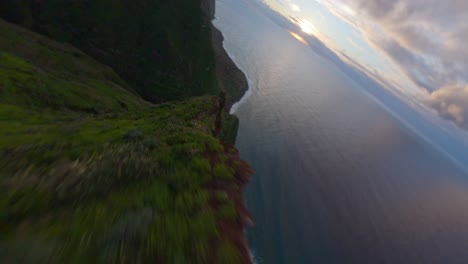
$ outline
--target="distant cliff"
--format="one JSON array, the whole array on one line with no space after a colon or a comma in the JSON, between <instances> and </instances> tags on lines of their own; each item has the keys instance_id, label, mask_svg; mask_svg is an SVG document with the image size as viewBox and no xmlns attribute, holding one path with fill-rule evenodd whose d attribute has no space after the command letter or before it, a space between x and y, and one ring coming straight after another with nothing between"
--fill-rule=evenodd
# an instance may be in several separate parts
<instances>
[{"instance_id":1,"label":"distant cliff","mask_svg":"<svg viewBox=\"0 0 468 264\"><path fill-rule=\"evenodd\" d=\"M218 29L212 25L211 34L212 42L212 46L214 50L216 68L217 84L220 89L226 92L227 108L230 108L235 102L239 101L248 89L248 83L245 75L235 64L229 56L223 46L224 37ZM206 15L212 19L215 17L215 0L202 0L202 9Z\"/></svg>"},{"instance_id":2,"label":"distant cliff","mask_svg":"<svg viewBox=\"0 0 468 264\"><path fill-rule=\"evenodd\" d=\"M2 0L0 4L0 16L12 22L16 23L60 41L72 44L112 68L144 98L153 102L182 99L203 94L217 94L220 89L225 89L228 94L228 105L239 99L248 85L241 81L243 75L227 56L222 48L222 38L218 31L212 29L211 21L215 13L215 0L209 0L145 0L141 1L125 0L66 1L60 0Z\"/></svg>"},{"instance_id":3,"label":"distant cliff","mask_svg":"<svg viewBox=\"0 0 468 264\"><path fill-rule=\"evenodd\" d=\"M201 9L205 14L205 15L211 19L214 19L215 16L216 0L201 0Z\"/></svg>"},{"instance_id":4,"label":"distant cliff","mask_svg":"<svg viewBox=\"0 0 468 264\"><path fill-rule=\"evenodd\" d=\"M223 46L223 42L224 38L222 34L218 29L213 26L212 29L212 44L214 49L216 65L216 72L218 87L222 90L226 92L227 96L227 106L230 107L236 102L240 100L248 89L248 84L247 79L245 75L236 65L229 56Z\"/></svg>"}]
</instances>

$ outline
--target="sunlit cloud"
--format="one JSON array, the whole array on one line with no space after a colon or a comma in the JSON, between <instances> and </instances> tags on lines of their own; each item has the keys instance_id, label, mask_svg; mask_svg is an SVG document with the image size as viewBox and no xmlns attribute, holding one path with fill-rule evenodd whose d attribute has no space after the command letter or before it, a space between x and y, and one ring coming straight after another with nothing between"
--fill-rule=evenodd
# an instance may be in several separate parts
<instances>
[{"instance_id":1,"label":"sunlit cloud","mask_svg":"<svg viewBox=\"0 0 468 264\"><path fill-rule=\"evenodd\" d=\"M443 117L463 127L468 128L468 98L464 87L468 87L468 50L466 46L468 39L468 1L457 0L309 0L263 0L272 3L283 3L275 6L287 17L292 17L303 33L317 37L338 55L343 52L358 64L369 69L369 73L380 72L389 89L407 96L409 100L434 109Z\"/></svg>"},{"instance_id":2,"label":"sunlit cloud","mask_svg":"<svg viewBox=\"0 0 468 264\"><path fill-rule=\"evenodd\" d=\"M373 48L397 67L407 80L413 83L409 86L419 87L423 91L427 91L431 96L432 100L429 105L438 111L440 115L462 126L467 127L468 99L466 95L466 89L459 87L468 87L468 51L465 44L468 40L468 1L449 0L445 1L427 0L397 0L393 1L381 0L324 0L320 2L338 18L360 31L364 40ZM408 89L408 85L402 85ZM451 101L450 105L447 101Z\"/></svg>"},{"instance_id":3,"label":"sunlit cloud","mask_svg":"<svg viewBox=\"0 0 468 264\"><path fill-rule=\"evenodd\" d=\"M447 87L444 87L432 93L428 104L432 107L437 110L440 115L448 119L453 121L459 125L468 128L468 86L451 86Z\"/></svg>"},{"instance_id":4,"label":"sunlit cloud","mask_svg":"<svg viewBox=\"0 0 468 264\"><path fill-rule=\"evenodd\" d=\"M291 3L290 6L291 10L295 11L296 12L300 12L301 10L300 6L296 5L298 4Z\"/></svg>"},{"instance_id":5,"label":"sunlit cloud","mask_svg":"<svg viewBox=\"0 0 468 264\"><path fill-rule=\"evenodd\" d=\"M356 13L349 5L345 4L342 4L339 6L342 11L346 14L351 16L355 16L356 14Z\"/></svg>"}]
</instances>

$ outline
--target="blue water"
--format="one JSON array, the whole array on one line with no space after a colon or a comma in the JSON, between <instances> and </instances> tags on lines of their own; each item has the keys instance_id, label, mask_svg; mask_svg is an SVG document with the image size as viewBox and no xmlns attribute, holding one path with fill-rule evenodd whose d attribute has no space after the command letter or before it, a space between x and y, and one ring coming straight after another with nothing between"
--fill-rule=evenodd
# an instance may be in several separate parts
<instances>
[{"instance_id":1,"label":"blue water","mask_svg":"<svg viewBox=\"0 0 468 264\"><path fill-rule=\"evenodd\" d=\"M253 255L258 263L403 263L468 263L468 177L444 156L406 127L330 62L318 55L264 15L251 0L218 0L215 25L225 34L225 46L235 61L244 71L251 82L251 94L239 107L235 113L241 120L237 143L242 157L248 161L256 172L246 191L246 201L255 221L255 226L247 231Z\"/></svg>"}]
</instances>

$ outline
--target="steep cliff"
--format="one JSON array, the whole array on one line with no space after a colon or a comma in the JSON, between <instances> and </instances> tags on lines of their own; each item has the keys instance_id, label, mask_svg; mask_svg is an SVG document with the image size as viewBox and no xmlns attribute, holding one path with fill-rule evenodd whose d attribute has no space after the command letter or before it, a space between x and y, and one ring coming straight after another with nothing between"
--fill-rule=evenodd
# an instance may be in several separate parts
<instances>
[{"instance_id":1,"label":"steep cliff","mask_svg":"<svg viewBox=\"0 0 468 264\"><path fill-rule=\"evenodd\" d=\"M217 82L219 89L225 91L227 101L226 105L228 109L236 102L240 100L248 89L248 84L247 79L245 75L235 64L229 56L223 46L224 37L220 31L212 25L212 45L214 49L215 57Z\"/></svg>"},{"instance_id":2,"label":"steep cliff","mask_svg":"<svg viewBox=\"0 0 468 264\"><path fill-rule=\"evenodd\" d=\"M215 137L222 134L223 123L230 117L222 110L225 101L213 96L197 97L178 102L155 105L143 100L111 69L69 45L54 41L0 20L0 263L250 263L243 230L244 224L249 221L248 214L243 205L242 190L251 173L249 166L241 161L235 147Z\"/></svg>"},{"instance_id":3,"label":"steep cliff","mask_svg":"<svg viewBox=\"0 0 468 264\"><path fill-rule=\"evenodd\" d=\"M201 9L204 14L211 20L214 19L215 15L216 5L216 0L201 0Z\"/></svg>"},{"instance_id":4,"label":"steep cliff","mask_svg":"<svg viewBox=\"0 0 468 264\"><path fill-rule=\"evenodd\" d=\"M215 14L215 0L146 0L142 1L118 0L71 1L55 0L5 0L0 2L0 15L8 20L50 37L44 37L0 20L0 195L0 263L249 263L250 259L243 230L250 219L242 199L242 190L252 172L248 165L241 160L234 145L239 120L225 111L242 96L247 87L245 76L234 64L222 47L222 34L210 24ZM222 97L211 96L225 90Z\"/></svg>"}]
</instances>

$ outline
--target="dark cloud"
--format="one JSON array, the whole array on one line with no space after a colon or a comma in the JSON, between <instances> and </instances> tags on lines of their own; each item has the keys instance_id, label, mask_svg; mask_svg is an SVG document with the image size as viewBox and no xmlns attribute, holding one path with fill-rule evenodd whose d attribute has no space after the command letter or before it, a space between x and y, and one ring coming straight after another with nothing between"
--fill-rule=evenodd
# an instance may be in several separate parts
<instances>
[{"instance_id":1,"label":"dark cloud","mask_svg":"<svg viewBox=\"0 0 468 264\"><path fill-rule=\"evenodd\" d=\"M384 40L377 40L376 45L397 64L398 64L408 77L420 87L432 92L436 90L445 83L446 79L445 74L438 72L421 56L412 52L393 39L388 39Z\"/></svg>"},{"instance_id":2,"label":"dark cloud","mask_svg":"<svg viewBox=\"0 0 468 264\"><path fill-rule=\"evenodd\" d=\"M365 12L369 15L374 18L381 19L385 19L389 17L393 12L395 8L398 3L398 1L386 0L379 0L369 1L361 0L363 1L356 0L355 3L358 8L357 10L361 10Z\"/></svg>"}]
</instances>

